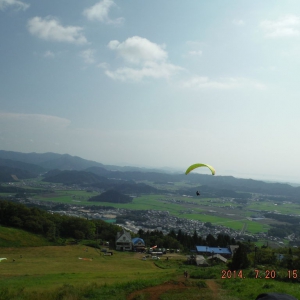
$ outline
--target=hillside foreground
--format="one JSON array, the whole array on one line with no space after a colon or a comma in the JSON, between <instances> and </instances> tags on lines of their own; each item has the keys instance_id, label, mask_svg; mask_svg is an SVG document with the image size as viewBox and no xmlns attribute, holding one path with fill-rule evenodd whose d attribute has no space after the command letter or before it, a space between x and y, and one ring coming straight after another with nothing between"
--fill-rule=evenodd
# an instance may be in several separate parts
<instances>
[{"instance_id":1,"label":"hillside foreground","mask_svg":"<svg viewBox=\"0 0 300 300\"><path fill-rule=\"evenodd\" d=\"M299 283L279 282L249 278L241 279L221 279L221 271L227 265L202 268L184 264L186 256L177 254L168 255L169 259L163 256L159 262L151 259L141 260L144 254L128 252L114 252L113 256L106 256L92 248L81 245L74 245L70 246L17 247L1 248L1 257L8 258L0 263L0 299L7 300L19 299L17 300L58 299L64 300L69 299L121 299L181 299L185 297L198 300L201 293L201 299L226 299L230 300L245 299L255 299L255 296L262 292L269 292L274 291L292 294L296 297L300 298ZM183 278L184 269L189 271L189 278Z\"/></svg>"}]
</instances>

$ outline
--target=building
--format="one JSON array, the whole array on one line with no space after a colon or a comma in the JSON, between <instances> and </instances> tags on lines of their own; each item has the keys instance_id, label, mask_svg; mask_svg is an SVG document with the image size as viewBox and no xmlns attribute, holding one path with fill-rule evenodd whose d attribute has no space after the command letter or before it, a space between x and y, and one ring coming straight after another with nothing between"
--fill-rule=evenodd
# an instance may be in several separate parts
<instances>
[{"instance_id":1,"label":"building","mask_svg":"<svg viewBox=\"0 0 300 300\"><path fill-rule=\"evenodd\" d=\"M146 251L145 250L145 243L143 239L137 237L132 239L132 243L133 251L142 252Z\"/></svg>"},{"instance_id":2,"label":"building","mask_svg":"<svg viewBox=\"0 0 300 300\"><path fill-rule=\"evenodd\" d=\"M213 256L218 254L226 258L231 258L233 254L232 253L230 249L230 248L213 247L203 246L196 246L196 250L197 254L209 256Z\"/></svg>"},{"instance_id":3,"label":"building","mask_svg":"<svg viewBox=\"0 0 300 300\"><path fill-rule=\"evenodd\" d=\"M132 239L130 233L122 229L122 231L117 233L116 242L116 250L123 251L132 251Z\"/></svg>"},{"instance_id":4,"label":"building","mask_svg":"<svg viewBox=\"0 0 300 300\"><path fill-rule=\"evenodd\" d=\"M216 254L212 256L208 256L207 259L210 260L219 260L225 263L227 262L227 259L223 256L219 254Z\"/></svg>"}]
</instances>

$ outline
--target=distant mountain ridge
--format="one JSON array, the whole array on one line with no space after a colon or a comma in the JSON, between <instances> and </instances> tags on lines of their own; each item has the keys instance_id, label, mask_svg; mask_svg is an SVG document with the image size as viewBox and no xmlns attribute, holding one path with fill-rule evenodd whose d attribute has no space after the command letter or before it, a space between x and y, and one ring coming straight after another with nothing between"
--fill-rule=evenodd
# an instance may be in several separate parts
<instances>
[{"instance_id":1,"label":"distant mountain ridge","mask_svg":"<svg viewBox=\"0 0 300 300\"><path fill-rule=\"evenodd\" d=\"M6 182L17 181L20 179L27 179L36 177L36 175L28 171L10 167L5 166L1 166L0 169L0 182Z\"/></svg>"},{"instance_id":2,"label":"distant mountain ridge","mask_svg":"<svg viewBox=\"0 0 300 300\"><path fill-rule=\"evenodd\" d=\"M232 176L215 176L192 173L188 175L167 173L162 170L145 169L145 168L109 166L103 164L67 154L45 153L41 154L37 153L24 153L0 150L0 182L14 181L13 175L20 179L34 177L39 171L43 170L47 171L57 169L57 171L52 171L51 175L57 178L52 178L53 182L60 182L66 184L79 184L82 179L82 183L94 185L96 187L107 190L118 186L119 190L124 193L131 193L135 192L148 193L155 193L160 190L140 182L143 181L149 181L163 183L178 182L183 181L198 185L200 190L201 189L210 191L210 195L220 196L225 195L236 195L232 192L253 193L267 195L271 195L275 197L288 197L294 201L300 202L300 187L294 187L285 183L271 183L257 180L236 178ZM67 174L58 174L62 171L79 171L86 172L80 174L75 172ZM187 190L182 189L177 191L180 194L188 194ZM245 195L241 195L243 199Z\"/></svg>"},{"instance_id":3,"label":"distant mountain ridge","mask_svg":"<svg viewBox=\"0 0 300 300\"><path fill-rule=\"evenodd\" d=\"M38 175L41 173L44 173L46 170L42 167L34 164L18 161L10 159L6 159L0 158L0 171L3 166L22 170L27 171L37 176Z\"/></svg>"},{"instance_id":4,"label":"distant mountain ridge","mask_svg":"<svg viewBox=\"0 0 300 300\"><path fill-rule=\"evenodd\" d=\"M91 167L101 167L109 170L126 172L124 171L133 171L148 172L150 171L163 172L163 170L134 167L126 166L122 167L114 165L105 165L101 163L95 161L84 159L80 157L76 156L72 156L68 154L60 154L48 152L46 153L36 153L34 152L30 153L26 153L11 151L0 150L0 159L10 160L22 162L36 165L42 167L45 171L54 169L67 170L84 170Z\"/></svg>"},{"instance_id":5,"label":"distant mountain ridge","mask_svg":"<svg viewBox=\"0 0 300 300\"><path fill-rule=\"evenodd\" d=\"M72 156L68 154L44 153L24 153L9 151L0 150L0 159L8 159L22 162L37 165L47 170L55 169L68 170L82 170L94 166L103 166L103 164L97 162L84 159L77 156Z\"/></svg>"}]
</instances>

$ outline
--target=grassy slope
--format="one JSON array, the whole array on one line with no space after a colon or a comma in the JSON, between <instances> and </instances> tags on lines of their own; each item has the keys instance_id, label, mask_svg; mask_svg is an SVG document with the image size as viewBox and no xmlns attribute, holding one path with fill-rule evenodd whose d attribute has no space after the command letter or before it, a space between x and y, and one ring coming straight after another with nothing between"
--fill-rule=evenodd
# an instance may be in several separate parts
<instances>
[{"instance_id":1,"label":"grassy slope","mask_svg":"<svg viewBox=\"0 0 300 300\"><path fill-rule=\"evenodd\" d=\"M0 287L12 287L15 285L24 285L28 289L42 289L55 287L67 283L77 284L82 283L87 283L93 281L97 283L106 284L128 281L142 277L153 278L160 276L157 272L157 269L151 260L145 261L140 260L142 254L115 252L113 256L107 256L101 255L95 249L79 245L73 246L57 246L39 247L33 248L29 247L23 248L5 248L1 249L1 257L6 257L7 261L1 261L0 278ZM167 275L173 273L173 271L167 270L160 270L161 275ZM84 260L80 260L79 257L93 259L92 261Z\"/></svg>"},{"instance_id":2,"label":"grassy slope","mask_svg":"<svg viewBox=\"0 0 300 300\"><path fill-rule=\"evenodd\" d=\"M120 252L114 251L114 256L104 256L94 249L81 245L72 246L11 247L0 248L1 256L8 258L0 263L0 299L54 299L53 295L58 299L125 299L128 293L136 289L141 289L146 286L159 284L170 279L177 280L178 276L182 276L183 272L186 268L190 274L195 273L196 277L190 279L191 282L211 278L218 282L222 290L217 293L224 295L223 299L253 299L260 293L273 291L291 294L299 298L300 294L298 284L279 282L272 279L254 279L253 271L244 271L245 279L221 279L222 269L227 269L225 264L211 268L198 268L194 266L184 264L185 257L175 254L171 255L169 260L163 258L159 261L155 262L150 259L145 261L141 259L144 254ZM27 240L36 241L40 244L42 240L38 237L19 230L0 227L3 236L11 237L11 245L18 242L23 244ZM200 290L194 287L180 292L180 296L186 296L196 300ZM202 290L201 294L208 293L203 299L213 299L207 290ZM163 299L177 299L171 292L170 297L166 294ZM64 292L67 298L57 296ZM80 260L78 257L91 259L93 260ZM91 295L85 298L81 295Z\"/></svg>"},{"instance_id":3,"label":"grassy slope","mask_svg":"<svg viewBox=\"0 0 300 300\"><path fill-rule=\"evenodd\" d=\"M44 246L51 245L51 244L48 240L41 236L36 235L19 229L11 228L0 226L0 247L27 247ZM1 253L3 253L3 249L1 249Z\"/></svg>"}]
</instances>

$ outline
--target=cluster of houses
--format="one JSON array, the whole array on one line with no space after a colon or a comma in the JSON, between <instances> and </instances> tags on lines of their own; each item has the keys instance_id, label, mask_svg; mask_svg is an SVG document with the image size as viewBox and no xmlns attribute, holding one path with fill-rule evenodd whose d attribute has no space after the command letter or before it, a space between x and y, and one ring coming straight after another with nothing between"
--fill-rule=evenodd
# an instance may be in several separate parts
<instances>
[{"instance_id":1,"label":"cluster of houses","mask_svg":"<svg viewBox=\"0 0 300 300\"><path fill-rule=\"evenodd\" d=\"M237 245L230 245L227 247L218 247L200 246L196 246L196 248L193 252L195 253L187 257L187 261L196 265L201 266L209 265L208 260L220 260L226 263L228 259L232 257L234 253L239 246ZM144 240L140 238L131 238L131 234L123 229L122 231L117 233L116 242L116 250L121 251L129 251L146 252L146 246Z\"/></svg>"},{"instance_id":2,"label":"cluster of houses","mask_svg":"<svg viewBox=\"0 0 300 300\"><path fill-rule=\"evenodd\" d=\"M131 234L123 229L122 232L118 232L117 234L116 241L116 250L123 251L133 251L144 252L146 249L145 243L143 239L139 238L131 238Z\"/></svg>"}]
</instances>

